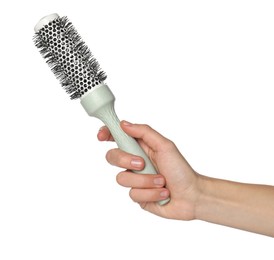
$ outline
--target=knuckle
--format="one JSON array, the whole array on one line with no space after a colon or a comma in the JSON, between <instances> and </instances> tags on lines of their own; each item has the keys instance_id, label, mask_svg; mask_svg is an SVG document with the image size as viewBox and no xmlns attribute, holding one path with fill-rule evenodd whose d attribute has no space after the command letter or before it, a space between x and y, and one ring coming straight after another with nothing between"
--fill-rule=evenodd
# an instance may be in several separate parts
<instances>
[{"instance_id":1,"label":"knuckle","mask_svg":"<svg viewBox=\"0 0 274 260\"><path fill-rule=\"evenodd\" d=\"M175 146L176 147L174 142L168 139L166 139L164 145L166 150L169 151L174 150Z\"/></svg>"},{"instance_id":2,"label":"knuckle","mask_svg":"<svg viewBox=\"0 0 274 260\"><path fill-rule=\"evenodd\" d=\"M106 153L105 157L108 162L110 162L112 155L112 150L110 150Z\"/></svg>"},{"instance_id":3,"label":"knuckle","mask_svg":"<svg viewBox=\"0 0 274 260\"><path fill-rule=\"evenodd\" d=\"M134 194L135 193L133 188L132 187L129 191L129 197L134 201L136 201Z\"/></svg>"},{"instance_id":4,"label":"knuckle","mask_svg":"<svg viewBox=\"0 0 274 260\"><path fill-rule=\"evenodd\" d=\"M121 172L117 174L116 177L116 182L120 185L125 186L124 178L125 180L123 172Z\"/></svg>"},{"instance_id":5,"label":"knuckle","mask_svg":"<svg viewBox=\"0 0 274 260\"><path fill-rule=\"evenodd\" d=\"M148 124L143 124L142 126L146 132L147 131L148 131L152 129Z\"/></svg>"},{"instance_id":6,"label":"knuckle","mask_svg":"<svg viewBox=\"0 0 274 260\"><path fill-rule=\"evenodd\" d=\"M108 162L113 165L114 163L115 165L115 156L116 158L115 154L116 154L118 149L116 148L110 150L106 153L105 157Z\"/></svg>"},{"instance_id":7,"label":"knuckle","mask_svg":"<svg viewBox=\"0 0 274 260\"><path fill-rule=\"evenodd\" d=\"M106 160L112 165L124 168L126 168L130 167L130 155L122 151L118 148L116 148L109 150L106 154Z\"/></svg>"}]
</instances>

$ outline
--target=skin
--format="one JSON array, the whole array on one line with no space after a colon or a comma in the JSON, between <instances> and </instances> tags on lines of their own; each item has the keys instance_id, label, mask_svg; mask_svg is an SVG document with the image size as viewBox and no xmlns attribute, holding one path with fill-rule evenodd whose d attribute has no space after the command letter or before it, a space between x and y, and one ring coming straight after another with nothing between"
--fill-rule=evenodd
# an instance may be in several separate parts
<instances>
[{"instance_id":1,"label":"skin","mask_svg":"<svg viewBox=\"0 0 274 260\"><path fill-rule=\"evenodd\" d=\"M143 158L129 154L117 148L109 150L106 155L107 161L111 164L128 170L124 171L117 174L117 182L122 186L131 188L129 194L132 200L140 204L143 209L159 216L166 218L180 220L192 220L196 219L231 227L264 235L274 237L274 186L255 184L240 183L208 177L195 172L180 152L174 143L157 132L148 125L136 124L132 124L123 120L120 127L129 135L136 139L149 157L159 174L137 174L130 171L129 170L142 170L144 166ZM107 127L102 127L99 131L97 136L99 141L114 141ZM156 202L167 198L170 197L171 201L167 204L163 206L158 205Z\"/></svg>"}]
</instances>

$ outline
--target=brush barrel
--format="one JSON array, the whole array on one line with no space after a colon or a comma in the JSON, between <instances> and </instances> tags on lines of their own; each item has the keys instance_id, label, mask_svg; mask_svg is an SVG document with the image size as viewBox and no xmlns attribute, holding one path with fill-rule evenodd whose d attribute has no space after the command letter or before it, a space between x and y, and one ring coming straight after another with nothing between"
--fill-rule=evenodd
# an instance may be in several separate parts
<instances>
[{"instance_id":1,"label":"brush barrel","mask_svg":"<svg viewBox=\"0 0 274 260\"><path fill-rule=\"evenodd\" d=\"M99 119L107 126L111 133L115 141L120 149L128 153L139 156L143 158L145 162L145 168L141 171L134 171L135 173L146 174L158 174L154 167L147 155L139 145L135 139L129 136L121 129L120 125L120 121L117 116L114 107L115 98L113 94L107 85L101 84L85 95L81 99L81 103L84 108L89 116L95 117ZM158 202L161 205L166 204L169 200L169 199Z\"/></svg>"}]
</instances>

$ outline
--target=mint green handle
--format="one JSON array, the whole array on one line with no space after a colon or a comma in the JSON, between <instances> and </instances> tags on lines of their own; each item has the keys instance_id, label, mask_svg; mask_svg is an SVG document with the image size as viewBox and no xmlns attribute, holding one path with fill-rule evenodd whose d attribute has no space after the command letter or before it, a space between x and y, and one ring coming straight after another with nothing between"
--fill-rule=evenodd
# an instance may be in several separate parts
<instances>
[{"instance_id":1,"label":"mint green handle","mask_svg":"<svg viewBox=\"0 0 274 260\"><path fill-rule=\"evenodd\" d=\"M120 149L128 153L139 156L143 158L145 162L145 168L141 171L134 171L135 173L146 174L158 174L154 167L147 155L139 145L135 139L129 136L121 129L120 125L120 121L117 116L115 112L114 105L115 98L113 94L106 84L102 84L97 87L85 95L81 99L81 103L84 108L89 115L95 117L99 119L107 126L111 133L115 141ZM163 205L169 202L169 198L158 203L161 205Z\"/></svg>"}]
</instances>

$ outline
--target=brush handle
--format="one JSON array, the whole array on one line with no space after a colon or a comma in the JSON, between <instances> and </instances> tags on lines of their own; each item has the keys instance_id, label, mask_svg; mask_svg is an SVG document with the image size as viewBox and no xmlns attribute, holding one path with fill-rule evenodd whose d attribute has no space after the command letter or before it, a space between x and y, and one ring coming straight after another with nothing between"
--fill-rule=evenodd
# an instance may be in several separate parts
<instances>
[{"instance_id":1,"label":"brush handle","mask_svg":"<svg viewBox=\"0 0 274 260\"><path fill-rule=\"evenodd\" d=\"M99 119L107 126L111 133L115 141L120 149L128 153L139 156L143 158L145 162L145 168L141 171L134 171L132 172L143 174L158 174L154 167L147 155L139 145L135 139L129 136L121 129L120 125L120 121L117 116L114 108L114 104L115 98L113 94L106 84L101 84L85 95L81 99L81 103L84 108L89 115L95 117ZM167 200L160 201L159 204L162 205L166 204L171 199L165 199Z\"/></svg>"}]
</instances>

